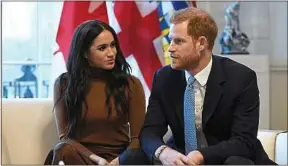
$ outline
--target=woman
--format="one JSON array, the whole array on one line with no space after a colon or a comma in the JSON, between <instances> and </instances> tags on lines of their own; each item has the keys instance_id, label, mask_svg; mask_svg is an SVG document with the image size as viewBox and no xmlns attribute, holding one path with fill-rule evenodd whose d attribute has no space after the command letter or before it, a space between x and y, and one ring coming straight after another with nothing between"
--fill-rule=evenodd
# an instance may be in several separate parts
<instances>
[{"instance_id":1,"label":"woman","mask_svg":"<svg viewBox=\"0 0 288 166\"><path fill-rule=\"evenodd\" d=\"M116 33L111 27L103 22L94 20L85 22L78 26L73 37L70 49L67 66L67 73L62 74L55 82L54 91L54 112L60 141L49 154L46 159L45 164L75 164L79 165L88 164L149 164L145 155L140 149L138 136L144 120L145 114L145 96L141 82L135 77L130 74L130 66L125 60L120 48Z\"/></svg>"}]
</instances>

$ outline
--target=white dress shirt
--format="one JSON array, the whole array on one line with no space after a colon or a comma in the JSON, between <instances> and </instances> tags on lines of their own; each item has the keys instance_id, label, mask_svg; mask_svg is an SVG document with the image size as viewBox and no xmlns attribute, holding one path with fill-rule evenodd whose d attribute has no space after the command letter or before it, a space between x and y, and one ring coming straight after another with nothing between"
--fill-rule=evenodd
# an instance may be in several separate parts
<instances>
[{"instance_id":1,"label":"white dress shirt","mask_svg":"<svg viewBox=\"0 0 288 166\"><path fill-rule=\"evenodd\" d=\"M205 96L206 88L207 81L211 70L212 64L212 58L211 56L210 61L206 67L194 76L195 80L193 84L194 88L195 98L195 115L196 123L195 121L197 131L200 130L202 130L202 115L204 100ZM162 150L166 147L168 147L165 145L159 146L156 150L154 155L158 158ZM186 70L185 72L186 82L187 82L190 75ZM184 93L183 94L184 96ZM197 136L198 138L198 135Z\"/></svg>"},{"instance_id":2,"label":"white dress shirt","mask_svg":"<svg viewBox=\"0 0 288 166\"><path fill-rule=\"evenodd\" d=\"M212 58L211 56L210 61L206 67L194 76L195 80L193 84L195 96L195 120L196 128L197 130L202 129L202 114L204 102L205 94L206 90L206 86L209 75L211 71L212 63ZM188 82L188 78L192 75L187 71L185 71L186 82L187 80Z\"/></svg>"}]
</instances>

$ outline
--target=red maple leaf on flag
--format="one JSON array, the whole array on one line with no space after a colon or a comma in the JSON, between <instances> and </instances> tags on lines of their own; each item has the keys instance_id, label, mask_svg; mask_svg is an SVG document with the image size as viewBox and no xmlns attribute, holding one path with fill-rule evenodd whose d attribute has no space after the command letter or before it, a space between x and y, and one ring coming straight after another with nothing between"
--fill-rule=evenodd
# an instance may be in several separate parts
<instances>
[{"instance_id":1,"label":"red maple leaf on flag","mask_svg":"<svg viewBox=\"0 0 288 166\"><path fill-rule=\"evenodd\" d=\"M153 77L153 73L162 66L157 54L156 49L154 45L154 40L160 36L161 36L161 32L160 28L158 15L157 8L153 8L148 2L139 2L133 1L127 2L123 2L115 1L114 12L121 29L122 30L118 33L120 45L125 56L127 57L132 54L136 60L138 64L147 85L151 89ZM142 14L146 12L146 15Z\"/></svg>"},{"instance_id":2,"label":"red maple leaf on flag","mask_svg":"<svg viewBox=\"0 0 288 166\"><path fill-rule=\"evenodd\" d=\"M126 1L128 2L114 1L114 13L120 28L120 32L118 34L120 45L124 55L127 59L131 54L135 59L144 78L144 81L150 90L152 85L153 74L158 68L162 67L159 57L162 51L156 50L155 41L161 36L161 32L158 17L157 7L155 7L155 1L148 2ZM64 61L67 62L70 46L74 32L78 25L85 21L95 19L101 20L109 24L107 10L105 1L83 1L71 2L65 1L63 5L62 15L61 16L56 41L60 48L53 54L55 55L60 51L63 55ZM196 2L192 1L189 5L196 6Z\"/></svg>"},{"instance_id":3,"label":"red maple leaf on flag","mask_svg":"<svg viewBox=\"0 0 288 166\"><path fill-rule=\"evenodd\" d=\"M63 8L62 12L58 29L56 40L60 48L53 54L57 54L58 51L61 51L64 57L65 61L67 61L71 42L72 40L73 34L78 25L85 21L95 19L97 19L105 22L108 23L108 17L107 13L106 4L105 2L97 1L79 1L73 2L65 1L63 5Z\"/></svg>"}]
</instances>

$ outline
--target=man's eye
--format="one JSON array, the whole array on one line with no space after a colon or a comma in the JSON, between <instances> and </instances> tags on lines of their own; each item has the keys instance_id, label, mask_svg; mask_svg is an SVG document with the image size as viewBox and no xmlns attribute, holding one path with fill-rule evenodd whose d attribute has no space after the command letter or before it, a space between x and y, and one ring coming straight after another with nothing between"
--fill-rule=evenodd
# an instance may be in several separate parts
<instances>
[{"instance_id":1,"label":"man's eye","mask_svg":"<svg viewBox=\"0 0 288 166\"><path fill-rule=\"evenodd\" d=\"M173 42L177 43L181 43L185 42L181 39L175 39L175 41Z\"/></svg>"}]
</instances>

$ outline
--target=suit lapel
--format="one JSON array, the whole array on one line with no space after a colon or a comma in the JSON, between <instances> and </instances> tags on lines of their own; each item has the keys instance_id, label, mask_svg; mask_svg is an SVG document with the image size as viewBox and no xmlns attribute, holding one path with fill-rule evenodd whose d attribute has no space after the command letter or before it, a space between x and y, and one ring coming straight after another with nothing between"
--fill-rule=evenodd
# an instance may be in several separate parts
<instances>
[{"instance_id":1,"label":"suit lapel","mask_svg":"<svg viewBox=\"0 0 288 166\"><path fill-rule=\"evenodd\" d=\"M171 111L176 113L176 115L182 127L184 127L183 108L184 92L186 87L185 72L176 70L171 71L175 73L169 75L174 77L168 80L171 80L169 87L173 87L170 92L169 89L166 90L170 93L166 96L170 98L169 99L168 103L170 108L172 108L172 110Z\"/></svg>"},{"instance_id":2,"label":"suit lapel","mask_svg":"<svg viewBox=\"0 0 288 166\"><path fill-rule=\"evenodd\" d=\"M206 92L203 107L202 119L202 123L203 129L215 110L223 92L222 86L225 81L225 76L223 71L222 68L220 60L221 60L221 57L215 56L213 54L212 58L213 58L211 71L208 78L207 83ZM184 128L183 106L184 97L184 93L186 86L185 72L183 71L176 70L172 70L172 73L169 75L173 78L169 78L170 82L167 90L168 104L169 108L172 108L172 111L175 111L178 119L182 127Z\"/></svg>"},{"instance_id":3,"label":"suit lapel","mask_svg":"<svg viewBox=\"0 0 288 166\"><path fill-rule=\"evenodd\" d=\"M225 81L225 77L223 72L220 60L221 60L220 57L214 56L213 54L212 58L213 58L211 71L208 78L207 82L206 91L204 102L202 117L202 123L203 129L207 123L215 110L222 95L223 89L222 90L222 85Z\"/></svg>"}]
</instances>

